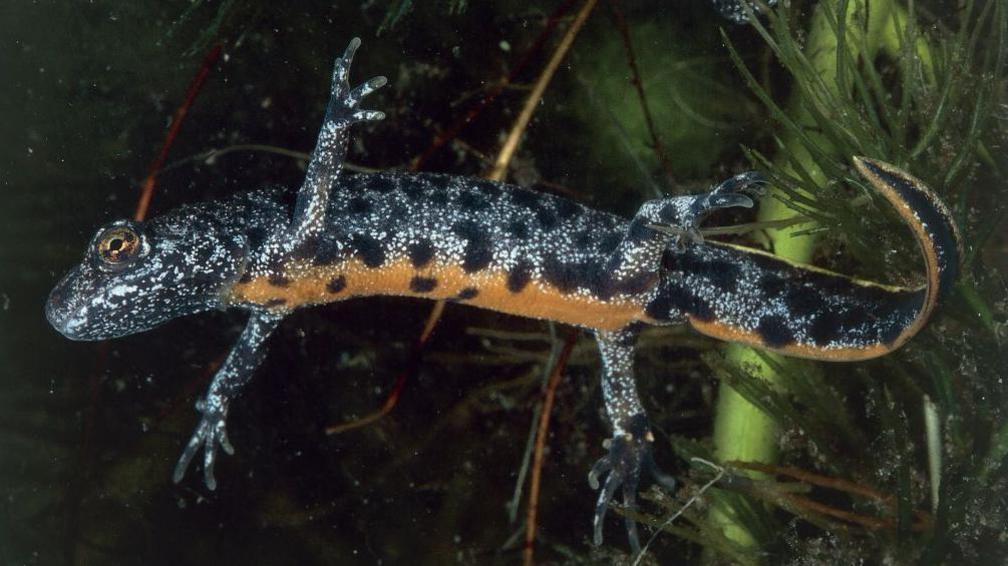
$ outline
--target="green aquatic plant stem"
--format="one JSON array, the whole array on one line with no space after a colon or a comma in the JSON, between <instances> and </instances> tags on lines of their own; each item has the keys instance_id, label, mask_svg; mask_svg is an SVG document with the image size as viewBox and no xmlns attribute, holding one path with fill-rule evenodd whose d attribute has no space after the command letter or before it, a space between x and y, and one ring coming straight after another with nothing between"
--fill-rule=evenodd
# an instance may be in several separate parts
<instances>
[{"instance_id":1,"label":"green aquatic plant stem","mask_svg":"<svg viewBox=\"0 0 1008 566\"><path fill-rule=\"evenodd\" d=\"M823 98L803 99L809 91L845 99L849 95L841 90L852 88L848 76L852 71L839 63L838 50L847 49L871 62L881 50L897 57L901 54L908 24L913 25L904 9L889 0L874 1L866 13L864 0L855 0L830 10L844 11L839 20L820 4L816 6L803 52L810 72L795 76L795 80L818 81L803 88L796 88L784 111L799 128L786 128L780 135L780 150L774 164L794 175L799 174L816 186L823 187L829 180L810 150L812 144L817 153L828 154L838 151L826 136L817 132L814 112L829 116L837 114L832 108L809 108L809 104L820 104ZM722 379L716 410L713 437L716 458L721 462L737 460L772 463L778 458L779 423ZM814 221L766 230L766 238L774 253L789 260L804 263L810 262L817 244L817 236L808 233L818 226ZM788 364L786 359L739 345L728 345L725 350L726 360L754 378L763 380L778 390L783 388L783 376L768 363L767 356L776 364ZM741 520L733 499L716 500L709 517L730 540L750 548L761 545L748 524ZM761 202L757 222L780 222L799 216L777 190ZM916 46L917 58L925 69L930 69L930 57L926 46L919 40ZM867 25L843 25L844 22L863 22L867 14ZM848 32L841 38L836 29L844 29ZM849 156L838 156L837 160L849 160Z\"/></svg>"}]
</instances>

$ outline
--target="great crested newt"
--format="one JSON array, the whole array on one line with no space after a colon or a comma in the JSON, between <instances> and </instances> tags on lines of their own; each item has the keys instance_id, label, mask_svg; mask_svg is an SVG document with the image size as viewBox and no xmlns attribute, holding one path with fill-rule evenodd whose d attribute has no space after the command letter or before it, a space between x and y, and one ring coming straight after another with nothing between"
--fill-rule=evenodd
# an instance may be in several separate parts
<instances>
[{"instance_id":1,"label":"great crested newt","mask_svg":"<svg viewBox=\"0 0 1008 566\"><path fill-rule=\"evenodd\" d=\"M185 206L145 222L118 220L98 230L85 250L84 260L56 285L46 304L46 316L54 328L72 340L103 340L140 332L177 317L214 309L236 308L249 312L248 324L196 407L202 418L173 471L178 481L201 449L205 485L215 489L214 464L218 448L233 453L224 426L229 406L265 355L264 342L285 316L297 308L374 295L399 295L448 300L507 313L570 324L593 331L601 353L603 398L614 431L607 451L588 476L595 489L604 476L594 515L594 540L601 543L602 521L616 490L622 487L624 503L633 507L642 471L669 487L673 481L654 466L651 432L632 375L636 335L645 326L687 324L702 334L792 356L831 361L864 360L886 354L903 345L922 328L958 274L961 241L949 211L923 183L892 165L865 157L854 157L853 166L909 226L924 256L926 284L914 289L862 281L811 266L794 264L761 251L699 238L699 225L712 210L752 206L764 189L761 176L750 171L726 180L707 193L648 201L629 220L567 200L498 182L436 174L385 173L349 175L341 172L351 124L384 118L382 112L358 109L361 99L387 82L379 76L352 88L348 82L349 66L360 41L355 38L336 62L327 112L301 188L295 193L276 186L240 193L226 199ZM638 548L635 523L627 521L632 547Z\"/></svg>"}]
</instances>

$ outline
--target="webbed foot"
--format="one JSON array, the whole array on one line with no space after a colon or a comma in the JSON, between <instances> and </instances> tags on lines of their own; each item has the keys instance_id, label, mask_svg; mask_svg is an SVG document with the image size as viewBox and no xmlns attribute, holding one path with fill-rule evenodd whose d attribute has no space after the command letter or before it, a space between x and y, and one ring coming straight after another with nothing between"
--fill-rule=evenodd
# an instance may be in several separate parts
<instances>
[{"instance_id":1,"label":"webbed foot","mask_svg":"<svg viewBox=\"0 0 1008 566\"><path fill-rule=\"evenodd\" d=\"M201 448L204 452L203 464L204 476L204 483L209 490L215 490L216 484L213 471L218 447L229 455L233 455L234 449L227 436L226 427L227 404L221 399L209 396L196 402L196 410L202 414L200 422L179 459L173 472L172 481L178 484L182 480L190 463Z\"/></svg>"},{"instance_id":2,"label":"webbed foot","mask_svg":"<svg viewBox=\"0 0 1008 566\"><path fill-rule=\"evenodd\" d=\"M699 244L704 241L699 226L707 215L716 210L735 207L752 208L757 200L764 194L766 179L758 171L749 171L734 176L722 182L707 193L673 199L658 213L664 222L650 224L651 228L673 236L672 247L677 250L681 250L688 244Z\"/></svg>"},{"instance_id":3,"label":"webbed foot","mask_svg":"<svg viewBox=\"0 0 1008 566\"><path fill-rule=\"evenodd\" d=\"M335 127L344 128L353 123L368 121L380 120L384 118L384 113L380 111L357 109L358 105L362 99L387 83L386 77L382 76L373 77L358 85L351 88L349 82L349 73L353 58L361 43L360 38L354 38L348 45L342 57L336 60L333 71L330 101L328 105L324 127ZM334 126L329 126L329 122L333 122Z\"/></svg>"},{"instance_id":4,"label":"webbed foot","mask_svg":"<svg viewBox=\"0 0 1008 566\"><path fill-rule=\"evenodd\" d=\"M644 415L637 415L631 418L624 428L608 441L608 454L597 461L589 473L588 480L592 489L598 490L600 486L600 477L608 474L601 486L593 519L593 541L595 545L601 545L603 539L602 532L604 518L617 489L622 486L624 508L637 510L636 496L643 471L654 481L669 491L675 491L675 480L658 468L653 458L652 447L654 440ZM640 547L636 521L628 516L625 520L630 545L634 554L640 553Z\"/></svg>"},{"instance_id":5,"label":"webbed foot","mask_svg":"<svg viewBox=\"0 0 1008 566\"><path fill-rule=\"evenodd\" d=\"M707 193L698 196L692 207L692 212L697 216L713 210L723 208L738 207L751 208L754 204L754 200L760 198L765 192L766 178L757 171L748 171L734 176L722 182Z\"/></svg>"}]
</instances>

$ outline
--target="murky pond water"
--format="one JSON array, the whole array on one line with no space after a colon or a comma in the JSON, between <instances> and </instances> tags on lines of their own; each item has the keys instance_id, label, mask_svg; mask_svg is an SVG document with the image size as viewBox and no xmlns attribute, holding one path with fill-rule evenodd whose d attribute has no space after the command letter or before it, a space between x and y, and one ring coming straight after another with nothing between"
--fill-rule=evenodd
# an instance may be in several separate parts
<instances>
[{"instance_id":1,"label":"murky pond water","mask_svg":"<svg viewBox=\"0 0 1008 566\"><path fill-rule=\"evenodd\" d=\"M922 268L910 232L855 174L850 157L861 154L898 164L932 187L951 208L965 242L962 277L923 331L897 352L873 361L835 364L768 358L676 326L646 330L636 348L636 384L654 434L654 459L679 482L674 493L642 489L640 539L651 542L643 562L837 563L996 563L1006 558L1008 420L1005 376L1006 300L1004 52L1007 4L873 2L869 13L853 0L844 14L828 3L791 2L754 24L730 24L705 2L590 3L312 3L249 2L7 3L0 11L0 188L0 564L358 563L605 563L632 559L619 504L608 511L601 548L591 544L596 497L586 478L612 433L604 410L598 350L589 331L448 303L427 343L417 345L436 303L405 297L362 298L294 312L268 339L268 354L227 415L234 456L220 455L214 492L203 487L200 457L177 485L172 469L199 418L193 408L246 322L240 309L178 318L147 332L101 342L71 342L50 327L42 311L51 288L78 262L99 226L136 215L146 178L156 171L147 218L187 203L219 199L268 185L299 187L325 111L331 65L353 36L362 37L350 82L385 74L390 83L363 103L387 117L354 128L347 155L351 171L416 170L471 176L488 175L540 82L545 87L505 171L506 181L630 218L643 203L664 194L696 193L743 170L760 169L775 189L759 211L718 211L706 225L738 228L708 235L887 284L916 286ZM587 17L568 53L557 53L581 13ZM806 217L795 233L773 232L797 213ZM544 405L549 415L545 442L535 449ZM535 509L536 542L525 544L530 508ZM169 148L164 137L186 112ZM387 403L388 415L359 423Z\"/></svg>"}]
</instances>

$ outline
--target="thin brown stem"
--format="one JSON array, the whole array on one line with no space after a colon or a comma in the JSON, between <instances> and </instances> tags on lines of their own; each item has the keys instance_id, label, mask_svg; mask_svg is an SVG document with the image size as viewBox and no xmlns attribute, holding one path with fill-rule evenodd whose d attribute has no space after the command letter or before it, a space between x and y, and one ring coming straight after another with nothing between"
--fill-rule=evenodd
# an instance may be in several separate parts
<instances>
[{"instance_id":1,"label":"thin brown stem","mask_svg":"<svg viewBox=\"0 0 1008 566\"><path fill-rule=\"evenodd\" d=\"M735 467L775 475L790 477L809 484L857 495L883 502L889 498L878 490L842 479L825 476L797 468L754 462L734 461L727 463Z\"/></svg>"},{"instance_id":2,"label":"thin brown stem","mask_svg":"<svg viewBox=\"0 0 1008 566\"><path fill-rule=\"evenodd\" d=\"M525 541L523 553L523 565L528 566L534 565L534 546L536 531L539 498L543 464L545 459L545 448L551 414L556 392L577 339L577 332L572 330L568 335L551 374L545 391L536 439L530 483L529 498L527 513Z\"/></svg>"},{"instance_id":3,"label":"thin brown stem","mask_svg":"<svg viewBox=\"0 0 1008 566\"><path fill-rule=\"evenodd\" d=\"M165 163L169 152L193 103L200 92L209 74L220 57L223 47L222 43L217 43L205 57L199 70L188 87L185 98L174 114L169 130L159 153L151 165L147 176L142 184L141 193L134 215L135 221L142 221L147 215L156 185L157 177Z\"/></svg>"},{"instance_id":4,"label":"thin brown stem","mask_svg":"<svg viewBox=\"0 0 1008 566\"><path fill-rule=\"evenodd\" d=\"M522 110L514 124L499 153L492 169L485 177L490 180L501 181L505 179L508 167L518 146L519 142L541 101L546 89L560 65L565 58L576 37L596 5L598 0L587 0L573 21L542 72L536 82Z\"/></svg>"},{"instance_id":5,"label":"thin brown stem","mask_svg":"<svg viewBox=\"0 0 1008 566\"><path fill-rule=\"evenodd\" d=\"M631 72L631 83L635 88L656 157L667 177L670 181L674 179L674 173L667 158L667 152L657 133L645 92L641 75L634 52L629 29L623 14L618 5L618 1L610 0L608 4L623 42L627 58L627 62Z\"/></svg>"},{"instance_id":6,"label":"thin brown stem","mask_svg":"<svg viewBox=\"0 0 1008 566\"><path fill-rule=\"evenodd\" d=\"M418 157L414 160L410 167L412 171L420 170L431 156L458 136L465 127L469 124L486 108L497 99L502 92L510 86L515 79L527 66L539 51L556 28L562 18L574 3L574 0L568 0L550 15L544 28L533 44L505 78L503 79L460 119L437 136L432 144Z\"/></svg>"},{"instance_id":7,"label":"thin brown stem","mask_svg":"<svg viewBox=\"0 0 1008 566\"><path fill-rule=\"evenodd\" d=\"M793 478L801 483L778 484L782 486L806 484L862 497L875 501L883 505L891 512L895 512L895 498L876 489L839 478L834 478L791 467L753 462L731 461L728 465L742 469ZM815 513L823 516L835 518L873 530L895 530L897 526L894 520L886 518L869 517L833 507L793 493L788 493L782 489L765 490L773 493L772 498L805 513ZM931 516L925 512L917 510L913 512L917 519L911 527L916 533L929 530L933 522Z\"/></svg>"},{"instance_id":8,"label":"thin brown stem","mask_svg":"<svg viewBox=\"0 0 1008 566\"><path fill-rule=\"evenodd\" d=\"M811 512L857 525L870 530L879 530L894 531L898 528L895 520L891 519L866 516L833 507L796 494L784 493L779 496L781 500L785 501L805 512ZM918 514L918 520L911 525L911 530L915 532L924 532L931 529L930 515L925 514Z\"/></svg>"}]
</instances>

